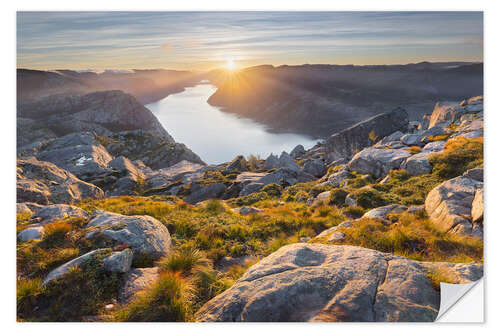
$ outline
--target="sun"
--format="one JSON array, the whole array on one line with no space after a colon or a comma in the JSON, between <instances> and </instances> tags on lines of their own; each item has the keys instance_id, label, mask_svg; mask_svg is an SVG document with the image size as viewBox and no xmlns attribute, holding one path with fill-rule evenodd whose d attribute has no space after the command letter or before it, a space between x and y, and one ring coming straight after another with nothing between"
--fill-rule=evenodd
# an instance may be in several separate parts
<instances>
[{"instance_id":1,"label":"sun","mask_svg":"<svg viewBox=\"0 0 500 333\"><path fill-rule=\"evenodd\" d=\"M231 71L233 71L235 69L235 65L233 59L228 59L226 64L226 68Z\"/></svg>"}]
</instances>

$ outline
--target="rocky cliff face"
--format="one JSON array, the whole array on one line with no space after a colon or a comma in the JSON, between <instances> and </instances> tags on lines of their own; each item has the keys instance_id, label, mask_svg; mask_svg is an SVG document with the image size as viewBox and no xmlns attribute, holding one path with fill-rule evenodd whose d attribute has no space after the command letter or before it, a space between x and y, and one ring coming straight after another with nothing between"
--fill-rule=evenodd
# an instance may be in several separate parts
<instances>
[{"instance_id":1,"label":"rocky cliff face","mask_svg":"<svg viewBox=\"0 0 500 333\"><path fill-rule=\"evenodd\" d=\"M133 96L119 91L102 91L81 96L53 95L31 102L22 103L18 106L17 143L19 153L24 157L34 153L41 155L41 159L46 160L63 159L61 151L62 147L70 154L69 158L73 158L76 153L68 151L69 147L76 146L79 152L83 149L82 145L89 145L89 142L51 143L57 138L72 134L85 133L92 133L96 137L89 140L98 140L116 156L122 155L135 160L139 159L153 168L165 168L184 160L203 164L202 160L184 145L176 142L161 125L152 112L139 103ZM55 144L61 147L56 151L52 148ZM89 146L96 147L96 143Z\"/></svg>"}]
</instances>

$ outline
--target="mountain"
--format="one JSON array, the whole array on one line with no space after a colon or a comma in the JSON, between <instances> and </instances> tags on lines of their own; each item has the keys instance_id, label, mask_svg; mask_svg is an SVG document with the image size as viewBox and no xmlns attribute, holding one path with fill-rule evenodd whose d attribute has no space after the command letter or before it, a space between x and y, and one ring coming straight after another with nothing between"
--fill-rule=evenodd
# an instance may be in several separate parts
<instances>
[{"instance_id":1,"label":"mountain","mask_svg":"<svg viewBox=\"0 0 500 333\"><path fill-rule=\"evenodd\" d=\"M472 95L481 95L483 91L483 63L446 62L438 63L422 62L417 64L360 66L346 65L324 65L278 66L265 65L247 68L232 74L226 71L219 70L208 73L209 79L219 88L207 101L212 105L221 107L224 111L250 118L270 126L273 131L302 133L322 138L348 127L359 121L394 108L400 106L408 110L411 120L419 119L424 113L430 113L436 100L447 100L458 101Z\"/></svg>"},{"instance_id":2,"label":"mountain","mask_svg":"<svg viewBox=\"0 0 500 333\"><path fill-rule=\"evenodd\" d=\"M181 92L185 87L193 85L200 81L199 74L187 71L180 71L159 69L145 70L134 70L127 72L105 71L101 73L89 72L81 72L70 70L63 70L45 71L25 69L17 69L17 101L25 101L62 93L66 94L79 95L102 90L121 90L132 95L144 105L161 99L173 93Z\"/></svg>"}]
</instances>

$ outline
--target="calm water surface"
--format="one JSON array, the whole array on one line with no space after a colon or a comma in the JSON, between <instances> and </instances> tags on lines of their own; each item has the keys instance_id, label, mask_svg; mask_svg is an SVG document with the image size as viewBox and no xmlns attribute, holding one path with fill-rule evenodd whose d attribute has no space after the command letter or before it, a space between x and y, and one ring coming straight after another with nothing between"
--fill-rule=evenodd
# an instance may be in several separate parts
<instances>
[{"instance_id":1,"label":"calm water surface","mask_svg":"<svg viewBox=\"0 0 500 333\"><path fill-rule=\"evenodd\" d=\"M251 154L260 155L263 159L271 153L279 154L283 151L290 152L296 145L301 144L307 149L315 144L316 140L303 135L293 134L277 134L266 131L266 126L255 122L249 119L240 118L235 115L223 112L207 103L207 99L216 91L216 87L209 84L202 84L188 88L183 92L171 95L157 102L146 105L156 116L165 128L173 137L177 141L185 144L205 161L210 164L215 164L229 161L238 155L247 156Z\"/></svg>"}]
</instances>

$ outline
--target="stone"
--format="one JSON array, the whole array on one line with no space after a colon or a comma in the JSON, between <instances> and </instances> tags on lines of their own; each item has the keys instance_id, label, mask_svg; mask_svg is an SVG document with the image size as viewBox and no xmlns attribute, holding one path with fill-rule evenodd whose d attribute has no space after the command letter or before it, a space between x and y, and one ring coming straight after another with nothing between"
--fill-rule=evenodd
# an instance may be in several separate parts
<instances>
[{"instance_id":1,"label":"stone","mask_svg":"<svg viewBox=\"0 0 500 333\"><path fill-rule=\"evenodd\" d=\"M258 192L264 185L263 183L257 182L253 182L244 186L242 190L240 191L239 196L243 196L250 195L250 194Z\"/></svg>"},{"instance_id":2,"label":"stone","mask_svg":"<svg viewBox=\"0 0 500 333\"><path fill-rule=\"evenodd\" d=\"M58 279L68 273L71 269L76 267L100 255L104 255L109 252L109 249L98 249L87 253L68 262L58 267L50 272L43 281L42 287L46 285L50 282L54 280Z\"/></svg>"},{"instance_id":3,"label":"stone","mask_svg":"<svg viewBox=\"0 0 500 333\"><path fill-rule=\"evenodd\" d=\"M414 176L426 174L431 173L432 169L432 166L428 160L431 155L431 152L422 152L413 155L406 159L401 166L402 169L406 169L410 175Z\"/></svg>"},{"instance_id":4,"label":"stone","mask_svg":"<svg viewBox=\"0 0 500 333\"><path fill-rule=\"evenodd\" d=\"M133 256L133 252L128 248L120 252L114 252L109 256L103 259L104 266L107 271L124 273L130 270L132 264Z\"/></svg>"},{"instance_id":5,"label":"stone","mask_svg":"<svg viewBox=\"0 0 500 333\"><path fill-rule=\"evenodd\" d=\"M268 170L271 169L279 168L280 167L280 163L279 158L271 153L266 159L264 163L264 169Z\"/></svg>"},{"instance_id":6,"label":"stone","mask_svg":"<svg viewBox=\"0 0 500 333\"><path fill-rule=\"evenodd\" d=\"M423 146L424 144L421 140L425 137L421 134L405 134L405 135L401 137L400 141L404 144L408 146Z\"/></svg>"},{"instance_id":7,"label":"stone","mask_svg":"<svg viewBox=\"0 0 500 333\"><path fill-rule=\"evenodd\" d=\"M193 188L190 195L184 199L187 203L194 204L205 200L212 199L220 198L224 193L227 187L221 183L215 183L217 184L212 184L201 188L201 189L193 191Z\"/></svg>"},{"instance_id":8,"label":"stone","mask_svg":"<svg viewBox=\"0 0 500 333\"><path fill-rule=\"evenodd\" d=\"M475 196L477 190L482 189L483 185L482 182L466 175L474 176L475 172L469 172L461 176L445 181L430 191L425 200L425 209L430 218L438 227L444 231L455 233L462 235L469 235L483 238L483 228L482 223L474 222L471 216L472 207Z\"/></svg>"},{"instance_id":9,"label":"stone","mask_svg":"<svg viewBox=\"0 0 500 333\"><path fill-rule=\"evenodd\" d=\"M356 151L359 151L374 144L371 138L373 133L378 138L382 138L392 134L398 131L405 132L408 127L408 114L403 108L397 108L392 111L377 115L342 131L334 134L329 137L325 143L327 160L332 161L342 158L346 158L350 159Z\"/></svg>"},{"instance_id":10,"label":"stone","mask_svg":"<svg viewBox=\"0 0 500 333\"><path fill-rule=\"evenodd\" d=\"M42 239L44 231L44 227L42 226L37 226L29 227L28 225L28 227L19 233L18 233L17 237L19 240L24 242L27 241L35 239Z\"/></svg>"},{"instance_id":11,"label":"stone","mask_svg":"<svg viewBox=\"0 0 500 333\"><path fill-rule=\"evenodd\" d=\"M32 218L39 221L39 223L44 224L50 223L57 220L61 220L72 217L77 218L81 218L86 219L89 217L88 213L81 208L65 204L55 204L46 206L38 211Z\"/></svg>"},{"instance_id":12,"label":"stone","mask_svg":"<svg viewBox=\"0 0 500 333\"><path fill-rule=\"evenodd\" d=\"M429 121L429 128L432 128L436 126L442 127L446 127L448 126L457 120L463 115L469 113L477 113L483 111L483 106L482 101L480 103L469 105L466 104L462 105L452 102L438 102L435 106L432 114Z\"/></svg>"},{"instance_id":13,"label":"stone","mask_svg":"<svg viewBox=\"0 0 500 333\"><path fill-rule=\"evenodd\" d=\"M154 267L150 268L137 268L133 269L126 273L123 284L120 289L118 297L118 301L123 304L130 302L138 292L146 289L158 280L160 276L160 272L158 267Z\"/></svg>"},{"instance_id":14,"label":"stone","mask_svg":"<svg viewBox=\"0 0 500 333\"><path fill-rule=\"evenodd\" d=\"M476 191L472 204L471 215L473 224L474 223L478 223L483 221L484 206L483 189L481 188Z\"/></svg>"},{"instance_id":15,"label":"stone","mask_svg":"<svg viewBox=\"0 0 500 333\"><path fill-rule=\"evenodd\" d=\"M224 170L225 172L240 171L248 171L247 161L246 160L244 156L240 155L239 155L233 159L230 163Z\"/></svg>"},{"instance_id":16,"label":"stone","mask_svg":"<svg viewBox=\"0 0 500 333\"><path fill-rule=\"evenodd\" d=\"M16 203L16 214L25 214L32 215L33 213L33 212L26 203Z\"/></svg>"},{"instance_id":17,"label":"stone","mask_svg":"<svg viewBox=\"0 0 500 333\"><path fill-rule=\"evenodd\" d=\"M399 141L404 134L400 131L397 131L385 137L376 144L382 145L387 144L390 142Z\"/></svg>"},{"instance_id":18,"label":"stone","mask_svg":"<svg viewBox=\"0 0 500 333\"><path fill-rule=\"evenodd\" d=\"M336 241L341 240L345 238L345 234L337 231L341 228L343 228L343 229L352 227L352 221L344 221L338 225L323 231L315 237L315 239L324 238L326 237L327 241Z\"/></svg>"},{"instance_id":19,"label":"stone","mask_svg":"<svg viewBox=\"0 0 500 333\"><path fill-rule=\"evenodd\" d=\"M282 168L287 168L296 171L300 171L300 168L293 158L287 153L286 152L282 152L279 159L279 166Z\"/></svg>"},{"instance_id":20,"label":"stone","mask_svg":"<svg viewBox=\"0 0 500 333\"><path fill-rule=\"evenodd\" d=\"M245 273L231 288L204 304L195 315L196 321L211 322L234 322L239 321L256 322L287 322L318 321L381 322L392 321L415 322L434 321L439 311L440 296L426 276L429 268L423 263L389 254L354 246L296 243L281 248L248 269ZM482 265L475 263L467 264L449 264L464 282L473 277L477 279L482 276Z\"/></svg>"},{"instance_id":21,"label":"stone","mask_svg":"<svg viewBox=\"0 0 500 333\"><path fill-rule=\"evenodd\" d=\"M312 159L314 160L309 160L304 164L303 171L312 175L316 177L321 177L325 174L327 170L325 165L323 161L319 159Z\"/></svg>"},{"instance_id":22,"label":"stone","mask_svg":"<svg viewBox=\"0 0 500 333\"><path fill-rule=\"evenodd\" d=\"M414 214L421 213L425 212L425 206L423 205L418 205L416 206L410 206L407 211L410 214Z\"/></svg>"},{"instance_id":23,"label":"stone","mask_svg":"<svg viewBox=\"0 0 500 333\"><path fill-rule=\"evenodd\" d=\"M326 183L328 185L336 186L337 187L341 185L345 180L352 177L353 175L345 168L337 172L332 174L327 178Z\"/></svg>"},{"instance_id":24,"label":"stone","mask_svg":"<svg viewBox=\"0 0 500 333\"><path fill-rule=\"evenodd\" d=\"M241 206L243 207L233 209L233 211L245 216L247 215L259 213L264 211L261 209L253 207Z\"/></svg>"},{"instance_id":25,"label":"stone","mask_svg":"<svg viewBox=\"0 0 500 333\"><path fill-rule=\"evenodd\" d=\"M307 182L312 181L317 179L313 176L300 170L300 167L298 170L294 169L286 168L282 167L270 173L264 177L259 180L259 183L266 185L274 183L284 186L284 187L293 185L300 182Z\"/></svg>"},{"instance_id":26,"label":"stone","mask_svg":"<svg viewBox=\"0 0 500 333\"><path fill-rule=\"evenodd\" d=\"M348 194L345 199L345 204L348 206L357 206L357 203L355 198L350 194Z\"/></svg>"},{"instance_id":27,"label":"stone","mask_svg":"<svg viewBox=\"0 0 500 333\"><path fill-rule=\"evenodd\" d=\"M388 215L388 214L401 213L407 210L408 208L409 207L403 205L393 204L394 205L390 205L374 208L367 212L363 215L363 218L373 218L386 219Z\"/></svg>"},{"instance_id":28,"label":"stone","mask_svg":"<svg viewBox=\"0 0 500 333\"><path fill-rule=\"evenodd\" d=\"M439 152L443 151L446 143L445 141L436 141L428 143L422 148L422 152Z\"/></svg>"},{"instance_id":29,"label":"stone","mask_svg":"<svg viewBox=\"0 0 500 333\"><path fill-rule=\"evenodd\" d=\"M387 175L390 170L399 169L401 165L401 163L412 155L404 149L378 149L369 147L364 149L353 157L348 164L347 167L350 171L355 171L362 174L370 174L377 178Z\"/></svg>"},{"instance_id":30,"label":"stone","mask_svg":"<svg viewBox=\"0 0 500 333\"><path fill-rule=\"evenodd\" d=\"M290 152L290 156L292 156L294 158L298 158L306 153L306 151L303 145L299 144Z\"/></svg>"},{"instance_id":31,"label":"stone","mask_svg":"<svg viewBox=\"0 0 500 333\"><path fill-rule=\"evenodd\" d=\"M136 181L139 179L145 179L145 176L143 172L138 168L127 158L123 156L119 156L108 163L108 166L120 173L129 176Z\"/></svg>"},{"instance_id":32,"label":"stone","mask_svg":"<svg viewBox=\"0 0 500 333\"><path fill-rule=\"evenodd\" d=\"M31 202L45 205L53 203L68 203L86 198L99 199L104 197L104 192L96 186L82 181L68 171L64 170L49 162L40 161L33 157L26 159L17 159L17 202Z\"/></svg>"},{"instance_id":33,"label":"stone","mask_svg":"<svg viewBox=\"0 0 500 333\"><path fill-rule=\"evenodd\" d=\"M150 255L154 258L158 258L170 254L172 250L172 242L167 228L161 222L150 216L126 216L114 213L97 211L92 219L88 222L86 238L92 239L98 236L111 241L118 245L128 245L134 253L142 253Z\"/></svg>"},{"instance_id":34,"label":"stone","mask_svg":"<svg viewBox=\"0 0 500 333\"><path fill-rule=\"evenodd\" d=\"M238 174L235 180L236 182L240 182L246 185L247 184L253 182L259 182L262 178L268 174L269 173L263 173L247 172L243 172L239 174Z\"/></svg>"}]
</instances>

